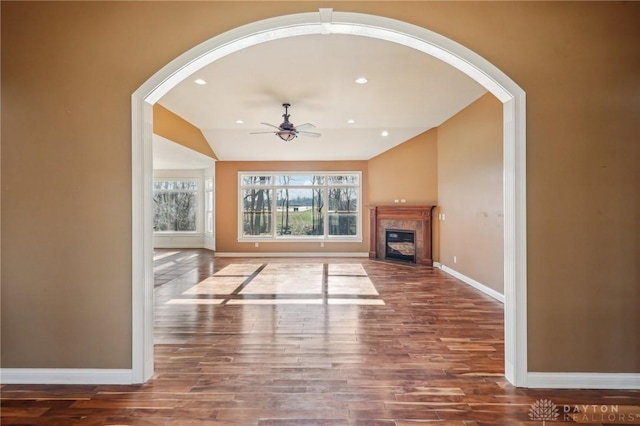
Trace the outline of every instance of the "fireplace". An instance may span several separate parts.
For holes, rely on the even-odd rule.
[[[386,230],[392,230],[413,233],[413,263],[418,265],[433,266],[432,252],[431,217],[434,206],[370,206],[370,242],[369,257],[372,259],[387,260],[387,241]],[[411,262],[404,256],[401,261]]]
[[[409,230],[385,229],[385,259],[410,263],[416,263],[416,254],[415,231]]]

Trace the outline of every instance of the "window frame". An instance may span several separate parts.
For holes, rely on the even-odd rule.
[[[359,243],[363,241],[362,217],[363,213],[362,171],[344,170],[335,171],[238,171],[237,237],[237,242],[345,242]],[[323,235],[277,235],[277,214],[278,190],[283,189],[308,189],[322,187],[325,206],[323,210]],[[345,188],[345,187],[357,189],[356,235],[329,235],[329,189],[334,188]],[[244,235],[244,211],[243,198],[244,190],[252,188],[270,189],[272,193],[271,202],[271,234],[262,236],[254,235]],[[323,185],[290,185],[278,184],[278,176],[294,176],[292,175],[307,176],[324,176]],[[357,185],[341,184],[329,184],[328,176],[348,176],[350,175],[357,176],[358,181]],[[262,176],[271,178],[271,183],[267,185],[243,185],[243,177]]]
[[[204,213],[202,222],[203,224],[203,234],[211,236],[215,233],[215,189],[213,176],[204,178],[203,193],[203,211]],[[208,229],[210,225],[211,229]]]
[[[157,182],[166,182],[171,181],[178,182],[194,182],[196,185],[196,189],[192,190],[159,190],[159,192],[191,192],[195,193],[196,203],[195,211],[196,215],[195,219],[196,229],[193,231],[159,231],[154,228],[153,232],[155,236],[194,236],[203,235],[203,204],[204,200],[203,193],[203,179],[200,177],[172,175],[168,175],[164,176],[153,176],[153,184]],[[157,192],[152,184],[152,196]]]

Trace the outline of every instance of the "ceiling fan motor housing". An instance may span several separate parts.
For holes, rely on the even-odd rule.
[[[288,117],[285,117],[285,121],[280,125],[280,128],[283,130],[291,131],[295,131],[295,127],[293,124],[288,121]]]
[[[288,109],[291,105],[289,103],[285,103],[282,105],[285,109],[285,113],[283,115],[284,121],[285,122],[281,123],[280,127],[282,130],[293,131],[295,132],[295,127],[292,122],[291,124],[289,121],[290,114],[288,114]]]

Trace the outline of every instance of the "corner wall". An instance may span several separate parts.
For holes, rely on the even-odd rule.
[[[503,205],[502,114],[502,104],[492,94],[487,94],[438,127],[438,186],[440,226],[440,263],[504,295]]]
[[[368,163],[369,173],[369,200],[371,206],[382,205],[394,205],[396,200],[406,200],[405,205],[438,205],[438,154],[438,131],[435,127],[401,144],[370,159]],[[438,219],[435,211],[432,220],[432,255],[434,261],[439,261],[439,250]]]

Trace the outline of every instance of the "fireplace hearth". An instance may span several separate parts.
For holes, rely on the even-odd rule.
[[[416,259],[415,231],[408,230],[385,229],[385,259],[410,263],[415,263]]]

